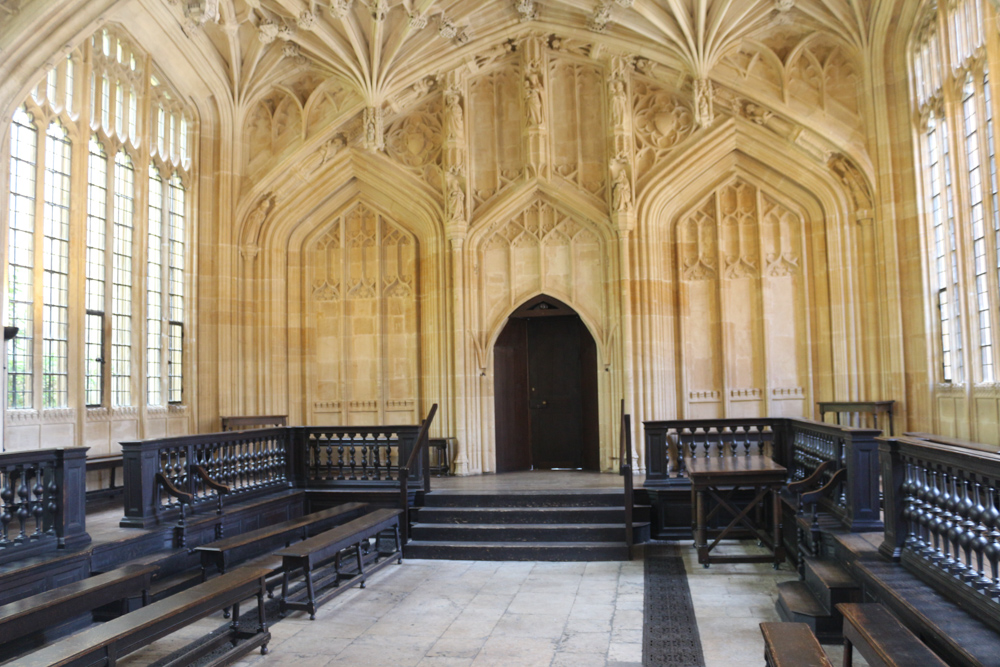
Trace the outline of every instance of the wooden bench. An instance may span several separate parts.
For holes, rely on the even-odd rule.
[[[768,667],[832,667],[832,663],[828,659],[818,640],[807,623],[769,622],[759,623],[765,644],[765,662]]]
[[[9,643],[35,632],[56,626],[108,604],[122,602],[122,613],[127,612],[127,602],[130,597],[142,596],[143,605],[148,604],[152,576],[159,569],[154,565],[129,565],[119,569],[100,574],[13,602],[0,607],[0,642],[7,650]]]
[[[202,572],[202,581],[207,580],[209,568],[214,567],[223,575],[232,565],[266,553],[278,548],[287,547],[294,541],[300,541],[359,515],[367,508],[367,503],[350,502],[294,519],[195,547],[193,551],[200,553]]]
[[[107,488],[98,489],[87,492],[87,498],[112,497],[124,491],[124,487],[120,486],[116,486],[116,469],[123,467],[123,457],[120,455],[110,455],[106,456],[88,458],[86,462],[86,470],[88,473],[93,471],[110,470],[110,480]]]
[[[399,525],[402,509],[379,509],[276,553],[282,557],[283,580],[282,585],[281,614],[290,609],[304,610],[310,612],[310,619],[314,620],[317,607],[344,590],[356,581],[360,581],[360,587],[364,589],[366,576],[361,543],[389,529],[394,531],[397,562],[402,564],[402,554],[399,536]],[[341,552],[347,549],[356,550],[357,574],[349,577],[347,586],[341,587]],[[293,599],[289,596],[290,574],[300,568],[303,572],[305,583],[304,599],[302,592]],[[319,569],[324,568],[332,562],[333,571],[318,577],[313,576]],[[333,588],[317,597],[317,591],[331,583]]]
[[[946,667],[947,663],[942,660],[883,606],[877,603],[841,603],[836,606],[843,616],[844,658],[844,667],[851,667],[854,646],[872,667]]]
[[[94,665],[115,666],[117,660],[183,627],[225,608],[232,607],[233,620],[228,631],[198,645],[171,662],[171,666],[187,665],[231,641],[234,646],[212,664],[230,664],[259,646],[265,655],[270,638],[264,614],[265,577],[269,571],[263,568],[241,568],[101,625],[63,639],[17,660],[20,667],[78,667]],[[250,633],[239,628],[239,608],[241,601],[257,596],[258,628]]]

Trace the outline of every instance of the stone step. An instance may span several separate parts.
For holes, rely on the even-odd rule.
[[[832,615],[836,604],[848,602],[860,602],[860,587],[843,567],[834,561],[825,560],[808,557],[805,559],[805,582],[814,596],[828,614]]]
[[[481,508],[492,507],[593,507],[624,506],[624,492],[619,489],[607,489],[603,490],[589,490],[553,492],[521,491],[492,492],[430,491],[424,497],[424,507],[477,507]]]
[[[529,541],[550,542],[612,542],[625,539],[625,524],[544,524],[442,524],[414,523],[411,529],[411,536],[416,540],[431,541],[486,542],[525,542]]]
[[[404,547],[404,558],[431,559],[503,561],[622,561],[629,559],[628,548],[624,542],[464,542],[453,541],[445,542],[412,540]]]
[[[412,516],[413,521],[421,523],[484,524],[624,524],[624,507],[494,507],[490,508],[470,507],[426,507],[416,508]]]
[[[800,622],[808,624],[821,643],[836,643],[842,641],[842,616],[834,609],[831,615],[812,594],[811,590],[804,582],[796,581],[778,583],[778,599],[776,603],[776,610],[783,621],[790,622]]]

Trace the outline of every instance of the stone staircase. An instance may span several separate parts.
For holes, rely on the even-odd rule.
[[[860,587],[845,569],[832,560],[806,557],[804,561],[804,580],[779,583],[776,609],[782,620],[788,622],[803,622],[808,624],[821,643],[836,643],[842,640],[842,615],[835,609],[836,604],[844,602],[860,602]]]
[[[625,539],[624,491],[613,489],[581,491],[462,492],[456,491],[433,491],[426,494],[423,505],[412,512],[411,540],[404,549],[408,558],[468,560],[518,560],[573,561],[625,560],[629,557]],[[637,542],[649,540],[648,508],[637,506],[633,523]]]

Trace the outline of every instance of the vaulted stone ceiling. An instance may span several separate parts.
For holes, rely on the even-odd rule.
[[[708,78],[717,61],[747,38],[763,38],[770,31],[793,25],[800,31],[825,32],[855,54],[865,51],[873,9],[871,0],[329,0],[170,0],[189,33],[203,31],[225,63],[236,100],[252,96],[255,86],[280,76],[281,60],[305,60],[350,82],[369,106],[379,104],[427,72],[428,64],[455,65],[489,44],[498,44],[528,27],[593,40],[665,63],[694,79]]]

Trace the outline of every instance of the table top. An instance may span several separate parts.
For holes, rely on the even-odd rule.
[[[687,468],[689,477],[726,475],[724,476],[745,475],[751,476],[763,473],[785,474],[787,471],[785,467],[775,462],[771,458],[759,455],[753,456],[742,456],[695,458],[687,460]]]

